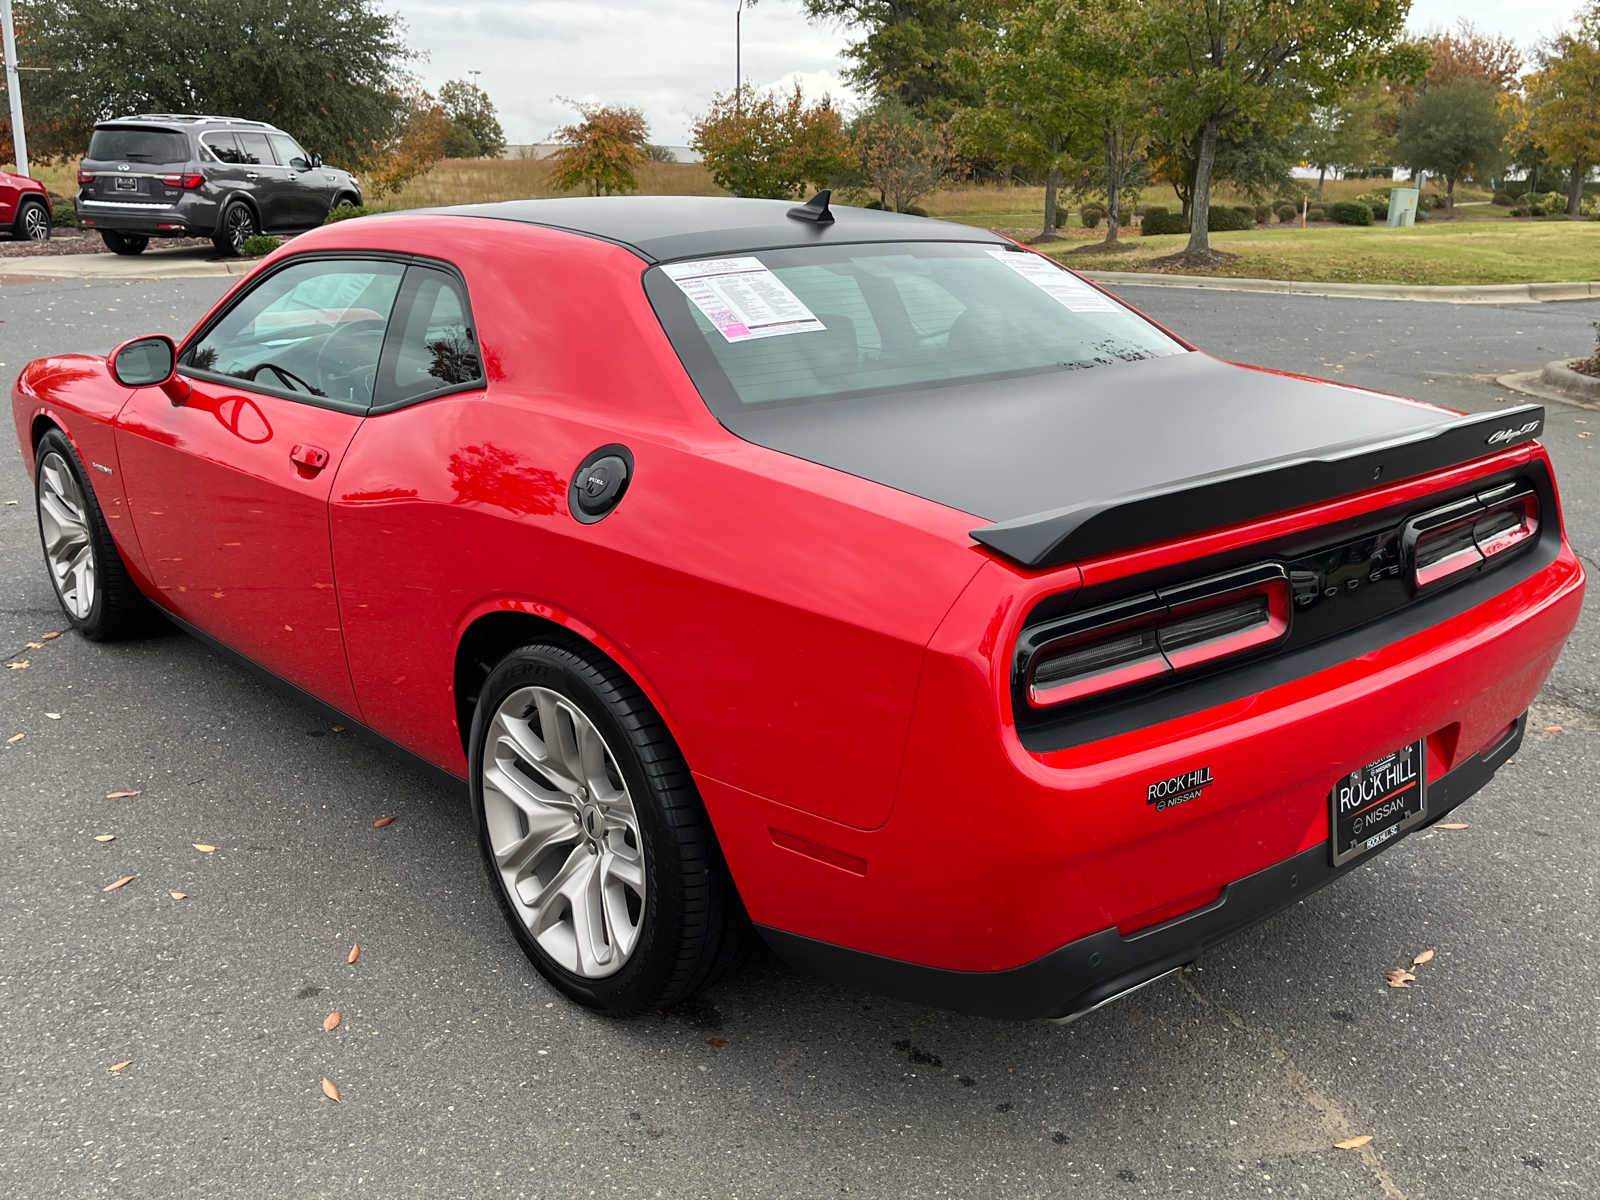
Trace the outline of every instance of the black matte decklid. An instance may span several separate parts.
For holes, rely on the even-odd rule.
[[[722,417],[729,429],[746,440],[863,477],[984,518],[992,524],[972,532],[975,539],[1028,566],[1049,565],[1178,536],[1341,496],[1478,457],[1538,435],[1543,408],[1526,406],[1467,417],[1365,391],[1238,367],[1195,352],[1083,370],[921,390],[873,398],[742,411]]]

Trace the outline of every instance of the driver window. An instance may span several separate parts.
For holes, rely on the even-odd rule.
[[[285,135],[272,134],[268,136],[278,159],[281,164],[295,170],[311,170],[309,158],[298,144],[291,138]]]
[[[297,263],[277,271],[239,300],[213,328],[183,356],[182,368],[198,374],[238,381],[271,394],[325,402],[332,407],[363,412],[370,406],[386,327],[405,268],[399,264],[381,261],[320,261]]]

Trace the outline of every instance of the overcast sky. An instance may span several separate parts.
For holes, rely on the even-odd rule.
[[[637,105],[650,120],[652,141],[685,145],[693,119],[707,108],[715,91],[731,89],[734,78],[734,0],[395,0],[385,2],[406,19],[409,44],[429,55],[415,69],[429,88],[473,70],[497,106],[511,142],[543,141],[575,115],[557,97]],[[847,103],[851,97],[838,78],[844,66],[839,53],[851,38],[839,27],[811,25],[804,19],[798,0],[764,0],[743,19],[743,72],[758,88],[799,77],[810,95],[826,90]],[[1507,34],[1526,46],[1558,29],[1576,8],[1576,0],[1413,0],[1412,24],[1416,29],[1469,17],[1486,30]]]

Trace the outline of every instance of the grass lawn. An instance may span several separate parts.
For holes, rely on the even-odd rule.
[[[1346,227],[1297,229],[1278,226],[1243,232],[1211,234],[1214,249],[1240,255],[1237,261],[1207,273],[1221,276],[1326,282],[1448,285],[1575,281],[1600,277],[1600,222],[1513,221],[1440,223],[1405,229]],[[1119,252],[1095,252],[1058,244],[1040,247],[1078,270],[1155,270],[1148,260],[1182,250],[1187,235],[1127,238]]]

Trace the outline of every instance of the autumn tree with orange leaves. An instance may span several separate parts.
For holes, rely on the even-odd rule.
[[[555,156],[556,171],[552,177],[552,186],[563,191],[581,188],[593,196],[636,191],[638,186],[635,171],[650,158],[647,148],[648,126],[641,110],[630,106],[589,104],[566,100],[583,118],[580,122],[561,128],[553,136],[562,146]]]

